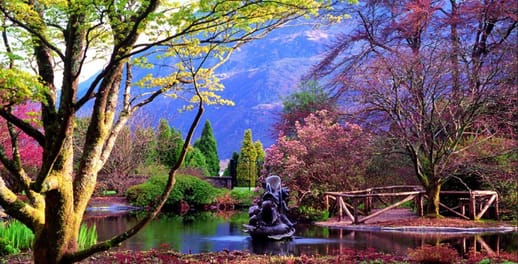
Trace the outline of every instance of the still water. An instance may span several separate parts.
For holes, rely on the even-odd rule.
[[[176,215],[161,215],[136,235],[123,243],[121,247],[133,250],[144,250],[167,247],[183,253],[191,253],[214,252],[225,250],[246,250],[257,254],[296,255],[307,254],[332,255],[339,254],[342,250],[350,248],[360,249],[373,248],[383,252],[404,254],[410,248],[416,248],[426,244],[448,243],[457,249],[459,253],[464,254],[471,250],[500,252],[505,251],[511,253],[518,254],[518,232],[499,234],[469,235],[407,234],[399,232],[346,231],[341,229],[321,227],[312,225],[296,225],[297,232],[293,240],[278,242],[262,242],[252,241],[248,235],[242,231],[242,225],[248,221],[247,212],[225,213],[202,212],[182,216]],[[115,216],[91,217],[84,220],[88,224],[96,224],[99,240],[103,240],[128,229],[138,221],[140,215],[132,214],[126,214]]]

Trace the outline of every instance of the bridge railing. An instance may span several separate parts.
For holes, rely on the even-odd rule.
[[[331,200],[335,200],[335,207],[338,211],[338,216],[339,222],[347,218],[354,224],[359,224],[373,218],[399,206],[409,201],[413,200],[417,215],[424,216],[424,199],[428,199],[425,191],[421,186],[413,185],[396,185],[394,186],[375,187],[362,190],[339,192],[326,192],[324,196],[327,210],[331,209]],[[462,218],[478,220],[484,215],[492,205],[495,209],[496,218],[498,218],[498,194],[494,191],[476,191],[441,191],[440,196],[453,195],[457,197],[458,204],[455,206],[447,206],[441,202],[440,207]],[[374,211],[376,201],[386,207]]]

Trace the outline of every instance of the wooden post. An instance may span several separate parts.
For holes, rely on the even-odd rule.
[[[480,210],[479,214],[476,215],[477,220],[481,218],[491,205],[497,198],[497,194],[496,193],[492,195],[490,199],[486,200],[486,204]]]
[[[496,195],[495,205],[494,208],[495,212],[495,216],[496,220],[500,220],[499,209],[499,199],[498,194],[494,194]]]
[[[365,215],[368,215],[370,213],[371,209],[371,198],[370,194],[371,196],[371,191],[369,191],[368,190],[367,195],[364,199],[364,211]]]
[[[475,220],[477,220],[476,217],[477,216],[476,211],[476,197],[474,193],[470,192],[469,199],[469,207],[470,219]]]
[[[344,211],[351,221],[352,222],[354,222],[354,217],[350,212],[347,207],[346,203],[342,200],[339,202],[341,202],[341,206],[342,206]]]
[[[337,203],[338,207],[339,222],[342,221],[342,198],[343,200],[342,196],[339,196],[339,194],[336,198]]]
[[[415,199],[415,204],[417,212],[420,217],[423,217],[424,215],[424,196],[421,192],[419,193],[418,193]]]
[[[355,198],[353,198],[353,207],[354,211],[353,213],[354,219],[353,223],[356,224],[358,224],[358,200]]]

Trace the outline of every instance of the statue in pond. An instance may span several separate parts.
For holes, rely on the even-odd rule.
[[[250,234],[252,238],[263,239],[269,239],[280,240],[292,237],[295,232],[294,224],[290,221],[286,215],[288,211],[287,202],[289,192],[287,188],[281,186],[281,177],[273,175],[266,178],[264,193],[256,205],[251,206],[249,209],[249,221],[248,225],[244,225],[245,229],[244,231]]]

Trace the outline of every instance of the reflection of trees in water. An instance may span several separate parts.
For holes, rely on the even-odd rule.
[[[456,249],[460,256],[466,257],[469,252],[485,252],[490,256],[497,255],[501,252],[518,253],[518,249],[517,232],[504,234],[488,234],[480,235],[459,233],[455,234],[423,233],[382,232],[371,232],[340,230],[334,230],[336,237],[342,241],[354,241],[354,247],[359,249],[374,248],[382,252],[403,254],[407,253],[409,248],[417,248],[426,245],[433,245],[446,244]],[[334,249],[339,252],[344,249],[341,243],[339,249]]]
[[[350,231],[341,229],[325,228],[312,225],[297,225],[297,231],[293,240],[274,242],[252,241],[242,230],[242,224],[248,222],[248,214],[244,212],[239,212],[233,215],[221,215],[211,212],[182,215],[162,215],[150,224],[133,238],[123,244],[122,248],[137,250],[142,250],[161,247],[165,244],[175,250],[183,252],[202,252],[219,251],[224,249],[239,250],[247,250],[259,254],[298,255],[304,254],[335,255],[350,249],[361,249],[374,248],[379,251],[395,254],[406,254],[409,248],[417,248],[427,244],[432,245],[447,243],[457,250],[460,256],[465,256],[471,250],[499,253],[499,252],[518,253],[518,232],[513,233],[486,235],[481,236],[457,234],[451,235],[441,235],[430,233],[371,232]],[[144,214],[133,214],[129,215],[88,218],[85,222],[90,225],[95,223],[98,233],[99,240],[106,239],[133,226]]]
[[[98,242],[109,238],[117,234],[125,231],[128,227],[128,221],[127,219],[129,215],[112,215],[104,217],[91,217],[85,220],[84,222],[89,225],[95,224],[98,236]]]

